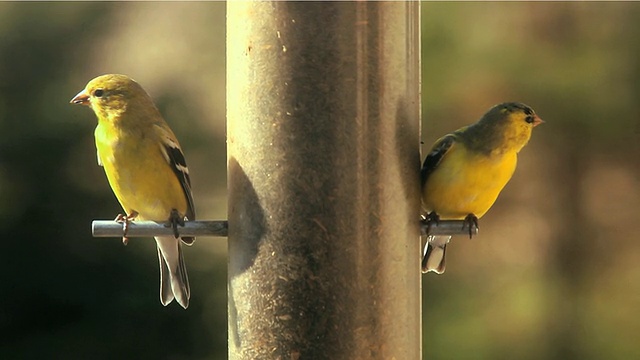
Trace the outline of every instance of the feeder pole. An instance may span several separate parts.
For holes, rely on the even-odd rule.
[[[227,6],[227,100],[229,219],[228,331],[230,359],[421,359],[420,185],[420,2],[332,2],[228,1]]]

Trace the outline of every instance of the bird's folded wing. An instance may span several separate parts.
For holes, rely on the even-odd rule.
[[[421,171],[421,183],[423,187],[428,178],[431,173],[435,170],[442,160],[447,152],[452,148],[456,141],[456,136],[452,134],[448,134],[441,138],[435,143],[430,152],[425,159]]]
[[[173,134],[157,124],[153,129],[159,133],[161,141],[161,149],[164,156],[180,183],[187,201],[188,205],[186,213],[184,215],[187,219],[193,221],[196,217],[194,203],[192,195],[189,172],[184,155],[178,143],[174,138]],[[189,239],[182,238],[186,243],[190,244]]]

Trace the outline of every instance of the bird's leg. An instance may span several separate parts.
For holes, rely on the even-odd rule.
[[[139,214],[135,210],[128,214],[129,215],[118,214],[114,221],[118,222],[123,224],[123,235],[122,239],[123,245],[127,246],[129,240],[127,236],[128,231],[130,222],[132,222]]]
[[[428,213],[425,219],[425,220],[427,224],[427,235],[431,234],[430,233],[431,228],[432,224],[438,225],[440,220],[440,216],[434,211]]]
[[[469,235],[470,239],[472,238],[474,231],[474,227],[476,231],[477,230],[479,229],[478,222],[478,217],[473,214],[468,214],[463,221],[463,229],[467,226],[469,231]]]
[[[172,227],[173,229],[175,239],[179,238],[178,225],[179,225],[183,227],[185,226],[184,216],[183,218],[176,209],[172,209],[167,223],[166,222],[165,227]]]

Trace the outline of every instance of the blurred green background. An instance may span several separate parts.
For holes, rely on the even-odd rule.
[[[522,151],[518,170],[492,210],[481,220],[481,234],[472,240],[455,237],[449,248],[447,272],[442,276],[424,275],[424,359],[640,359],[640,247],[636,238],[640,216],[640,3],[423,3],[423,154],[439,136],[477,119],[494,103],[519,100],[532,106],[547,123],[537,128],[529,145]],[[5,236],[0,246],[0,358],[131,359],[222,359],[226,358],[226,241],[204,237],[185,251],[193,295],[188,312],[174,304],[165,308],[159,303],[157,259],[153,240],[132,240],[126,248],[116,239],[92,239],[90,232],[91,219],[111,219],[121,210],[96,162],[93,133],[96,121],[90,110],[67,103],[91,78],[104,73],[125,73],[139,81],[152,96],[181,141],[189,162],[199,219],[226,219],[225,90],[225,3],[203,3],[0,3],[0,232]]]

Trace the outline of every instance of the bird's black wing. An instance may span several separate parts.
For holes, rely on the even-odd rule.
[[[171,168],[179,181],[186,199],[187,199],[187,209],[184,215],[188,220],[192,221],[196,219],[194,202],[191,189],[190,176],[184,155],[177,142],[173,140],[170,136],[164,136],[162,142],[163,152]],[[189,245],[192,244],[195,239],[191,237],[181,237],[182,241]],[[163,128],[161,133],[165,132]]]
[[[453,134],[449,134],[437,140],[430,152],[425,159],[421,171],[421,184],[423,187],[425,183],[430,175],[437,167],[445,155],[456,141],[456,136]]]
[[[195,220],[195,214],[194,203],[191,189],[190,178],[184,155],[180,148],[168,146],[165,145],[170,159],[170,165],[178,178],[188,202],[188,207],[185,216],[188,220]]]
[[[174,144],[165,144],[166,150],[170,160],[169,163],[172,169],[177,176],[187,200],[187,209],[184,215],[187,219],[192,221],[195,220],[195,208],[191,189],[190,178],[184,155],[180,148],[177,146],[171,146]],[[196,238],[191,237],[180,237],[185,244],[191,245]]]

